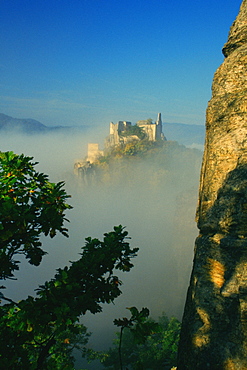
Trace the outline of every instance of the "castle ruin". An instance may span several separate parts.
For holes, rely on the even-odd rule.
[[[162,124],[161,113],[158,113],[156,122],[154,122],[150,119],[137,121],[136,125],[132,125],[132,123],[127,121],[119,121],[115,124],[112,122],[110,122],[110,127],[109,134],[105,140],[105,146],[104,150],[99,150],[99,144],[95,143],[88,143],[88,150],[86,158],[83,160],[79,160],[75,161],[74,168],[74,173],[80,177],[91,168],[92,163],[94,163],[99,157],[104,155],[105,151],[116,146],[123,145],[135,140],[140,140],[140,138],[135,131],[139,131],[146,139],[153,142],[166,139],[162,131]]]
[[[131,122],[125,121],[120,121],[115,124],[112,121],[110,124],[110,133],[106,140],[105,146],[107,148],[127,143],[128,142],[139,139],[137,135],[132,135],[124,136],[123,134],[128,131],[132,127],[133,127]],[[141,128],[143,132],[146,136],[149,141],[153,141],[164,140],[164,135],[162,131],[162,126],[161,113],[158,113],[157,121],[154,124],[151,119],[149,120],[140,120],[135,124]]]

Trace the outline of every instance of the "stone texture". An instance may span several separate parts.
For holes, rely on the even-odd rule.
[[[194,263],[184,313],[179,351],[178,370],[190,369],[197,370],[247,369],[247,118],[246,114],[247,110],[247,0],[244,0],[238,16],[230,29],[228,40],[223,49],[226,58],[215,74],[212,87],[212,97],[208,105],[206,119],[206,138],[204,156],[202,165],[197,216],[199,235],[196,241]]]

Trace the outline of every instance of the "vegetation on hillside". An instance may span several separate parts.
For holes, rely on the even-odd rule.
[[[115,158],[124,158],[136,156],[144,157],[148,152],[150,153],[158,150],[165,145],[166,141],[159,141],[153,142],[144,137],[142,140],[134,139],[126,144],[123,144],[109,148],[106,152],[104,156],[98,158],[98,162],[95,164],[99,164],[103,162],[107,162]],[[142,130],[139,126],[133,126],[129,131],[125,131],[126,133],[130,132],[136,128],[145,135]],[[130,134],[134,136],[134,133]]]
[[[143,140],[134,140],[128,143],[111,148],[105,152],[105,156],[100,156],[90,167],[83,172],[83,178],[85,184],[94,185],[101,185],[123,184],[128,185],[138,179],[138,181],[145,181],[145,185],[157,186],[162,183],[166,184],[169,182],[175,184],[184,179],[188,182],[195,183],[195,178],[198,179],[199,170],[201,165],[202,151],[195,149],[191,149],[172,141],[162,141],[152,142],[145,139]]]

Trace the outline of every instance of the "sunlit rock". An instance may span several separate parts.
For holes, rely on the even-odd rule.
[[[230,29],[228,40],[223,49],[225,60],[215,73],[212,88],[212,98],[208,104],[206,122],[206,138],[204,155],[202,167],[197,215],[198,228],[200,232],[196,242],[193,270],[184,313],[179,353],[178,370],[190,369],[197,370],[247,369],[247,115],[247,1],[244,0],[237,18]]]

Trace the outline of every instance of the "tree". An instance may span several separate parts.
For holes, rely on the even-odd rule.
[[[102,311],[101,304],[113,302],[121,293],[120,287],[121,281],[114,273],[114,269],[125,271],[129,271],[133,266],[129,259],[136,256],[137,248],[131,249],[125,239],[128,233],[124,231],[122,226],[114,227],[114,231],[104,234],[104,240],[87,238],[81,257],[78,261],[72,262],[70,267],[58,270],[54,278],[40,287],[36,298],[30,296],[26,299],[19,302],[11,302],[1,307],[0,328],[3,334],[0,339],[0,367],[7,369],[59,369],[56,364],[64,363],[62,355],[71,353],[71,341],[73,334],[76,338],[84,329],[77,324],[80,316],[88,311],[95,313]],[[68,355],[64,359],[68,362]],[[72,345],[76,344],[73,339]]]
[[[8,279],[14,277],[14,271],[19,269],[19,261],[15,259],[15,255],[24,255],[30,264],[38,266],[46,252],[41,248],[42,244],[39,238],[41,234],[48,235],[53,238],[58,231],[67,237],[67,230],[64,226],[65,216],[65,210],[72,208],[65,202],[69,197],[63,188],[64,183],[60,182],[56,184],[48,181],[48,176],[42,173],[37,172],[33,167],[38,163],[32,162],[33,157],[27,157],[23,155],[17,155],[12,152],[0,153],[0,279]]]
[[[176,360],[179,337],[180,329],[180,322],[176,318],[172,317],[169,319],[164,313],[157,322],[152,319],[148,318],[149,313],[147,309],[142,309],[139,313],[134,306],[131,310],[132,316],[130,320],[126,318],[119,320],[115,320],[115,323],[119,325],[122,329],[120,333],[117,333],[117,337],[114,341],[114,347],[110,349],[107,353],[101,354],[102,362],[105,368],[113,370],[117,370],[120,368],[119,363],[119,347],[121,344],[121,350],[122,362],[126,368],[134,370],[143,370],[148,369],[150,370],[169,369],[176,364]]]
[[[127,309],[129,309],[131,313],[131,318],[129,319],[125,318],[121,319],[115,319],[114,322],[115,325],[121,328],[120,332],[119,343],[119,350],[118,348],[119,356],[119,361],[121,370],[123,369],[122,352],[122,347],[123,329],[129,329],[132,334],[135,341],[139,344],[145,343],[147,337],[153,330],[157,329],[157,325],[153,322],[147,321],[149,315],[149,311],[147,308],[143,308],[140,313],[136,307],[132,307]]]
[[[1,292],[1,299],[9,302],[0,306],[0,368],[15,370],[37,370],[74,369],[72,352],[75,347],[80,348],[84,346],[87,341],[88,335],[84,326],[79,324],[79,317],[89,311],[93,313],[102,311],[102,304],[113,302],[121,293],[121,282],[118,277],[114,275],[115,270],[128,271],[133,267],[131,259],[136,256],[138,248],[131,249],[126,239],[128,234],[120,224],[111,232],[104,234],[103,242],[97,239],[87,238],[79,260],[71,263],[69,267],[58,269],[55,277],[38,288],[36,297],[30,296],[26,299],[16,302],[6,297]],[[18,269],[17,261],[13,259],[16,254],[24,254],[30,263],[38,265],[45,253],[40,247],[39,235],[43,233],[52,237],[59,231],[67,237],[67,231],[63,226],[65,208],[70,208],[64,201],[68,196],[62,188],[63,183],[55,184],[49,183],[46,175],[37,173],[34,168],[30,157],[18,156],[12,153],[1,153],[1,174],[0,185],[4,191],[1,200],[4,211],[0,212],[1,232],[1,255],[0,262],[2,274],[1,279],[13,278],[13,272]],[[12,212],[7,213],[7,209]]]

